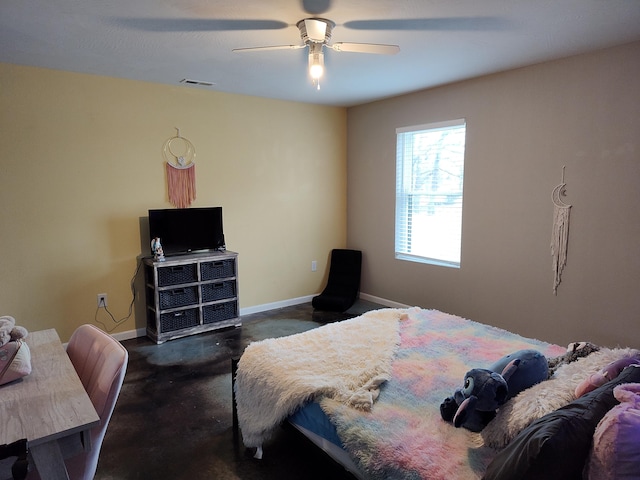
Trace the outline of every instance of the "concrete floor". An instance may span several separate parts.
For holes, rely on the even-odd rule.
[[[243,327],[201,334],[171,341],[158,345],[143,337],[122,342],[131,356],[121,392],[102,447],[96,480],[173,479],[177,480],[216,479],[220,480],[287,479],[354,479],[351,475],[289,425],[284,425],[270,442],[264,445],[264,458],[260,461],[252,457],[253,451],[246,449],[235,435],[232,426],[231,357],[238,357],[249,342],[303,332],[329,322],[349,318],[382,306],[360,300],[345,314],[314,312],[309,303],[242,317]]]

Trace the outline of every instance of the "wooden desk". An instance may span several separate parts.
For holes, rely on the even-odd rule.
[[[49,330],[30,332],[26,340],[31,352],[32,362],[32,373],[20,380],[0,387],[0,444],[7,444],[23,438],[27,438],[31,458],[38,470],[42,480],[67,480],[68,476],[63,459],[81,451],[91,449],[89,430],[99,423],[99,418],[55,330]]]

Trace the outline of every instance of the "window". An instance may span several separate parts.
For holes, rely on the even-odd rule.
[[[397,129],[395,257],[400,259],[460,268],[463,191],[463,180],[466,126],[464,119]]]

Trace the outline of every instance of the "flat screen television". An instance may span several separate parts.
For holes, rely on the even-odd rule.
[[[149,223],[150,243],[154,238],[159,237],[165,255],[176,255],[202,251],[222,250],[226,249],[223,228],[222,207],[198,207],[200,208],[156,209],[149,210]]]

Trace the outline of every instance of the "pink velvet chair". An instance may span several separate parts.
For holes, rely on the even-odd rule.
[[[74,331],[67,347],[67,353],[79,376],[95,408],[100,419],[100,423],[91,430],[91,450],[64,460],[71,480],[92,480],[96,472],[101,446],[123,382],[128,361],[128,352],[120,343],[111,336],[93,325],[85,324]],[[40,477],[34,468],[27,477],[28,480],[34,480]]]

